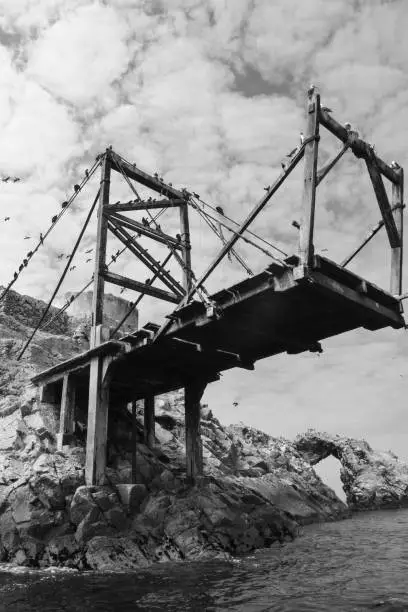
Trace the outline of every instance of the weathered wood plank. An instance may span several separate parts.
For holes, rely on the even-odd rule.
[[[187,477],[193,485],[196,480],[203,472],[203,454],[200,427],[201,415],[201,409],[200,402],[206,387],[206,383],[201,381],[192,381],[185,385],[185,424],[186,446],[186,467]]]
[[[104,282],[103,273],[106,261],[107,231],[107,220],[104,214],[104,210],[109,204],[111,164],[110,154],[107,150],[102,163],[101,176],[100,202],[98,210],[98,216],[95,253],[95,262],[93,286],[92,313],[91,325],[92,325],[90,341],[91,348],[97,345],[96,334],[95,335],[96,326],[103,323]]]
[[[134,202],[121,203],[113,204],[108,207],[108,212],[125,212],[140,211],[164,208],[169,208],[178,207],[186,203],[186,201],[181,199],[162,199],[158,200],[138,202],[132,203]]]
[[[400,245],[400,236],[395,221],[381,175],[376,164],[374,159],[366,159],[366,164],[378,203],[386,229],[390,244],[392,248],[399,247]]]
[[[392,207],[394,220],[399,237],[400,245],[391,249],[391,269],[390,292],[394,295],[402,295],[402,278],[403,256],[403,186],[403,169],[399,167],[398,172],[400,176],[400,182],[398,185],[393,182],[392,189]]]
[[[302,201],[302,219],[299,234],[299,254],[302,264],[307,266],[312,263],[314,252],[314,246],[313,242],[315,210],[317,170],[319,127],[320,96],[314,92],[308,99],[307,108],[307,116],[306,127],[304,136],[306,140],[311,140],[306,144],[304,156],[304,177]]]
[[[184,203],[180,208],[180,225],[182,245],[182,254],[184,266],[183,275],[184,281],[183,285],[186,293],[190,292],[192,285],[191,251],[190,234],[189,226],[188,207],[187,203]]]
[[[166,245],[169,244],[175,249],[182,250],[182,244],[176,239],[160,231],[155,230],[148,226],[117,213],[112,213],[112,214],[105,210],[107,218],[111,217],[113,219],[120,225],[138,232],[139,233]]]
[[[154,395],[147,395],[144,400],[144,436],[145,444],[149,447],[147,448],[153,449],[155,445],[155,399]]]
[[[328,113],[320,109],[319,119],[321,124],[330,132],[344,143],[349,142],[349,131],[339,123]],[[369,158],[372,153],[369,144],[357,137],[356,137],[350,145],[350,147],[355,155],[359,157]],[[393,169],[380,158],[375,155],[375,160],[380,172],[388,179],[392,182],[398,184],[399,178]]]
[[[74,414],[75,410],[76,388],[75,380],[72,374],[66,374],[63,379],[61,400],[60,419],[59,434],[57,440],[57,446],[60,451],[64,444],[66,437],[74,433]]]
[[[104,272],[104,278],[107,282],[139,292],[142,292],[154,297],[176,304],[178,304],[181,298],[177,295],[156,287],[142,283],[126,277],[110,272]]]
[[[162,182],[151,175],[137,168],[135,164],[131,164],[112,151],[111,153],[112,161],[112,169],[120,173],[122,168],[125,175],[130,178],[160,194],[170,198],[185,199],[185,194],[171,186]]]

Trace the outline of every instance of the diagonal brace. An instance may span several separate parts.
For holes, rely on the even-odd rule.
[[[108,228],[146,267],[155,274],[157,273],[158,278],[172,291],[180,294],[181,298],[185,293],[183,287],[175,280],[171,274],[164,269],[162,269],[160,263],[148,253],[148,251],[141,246],[134,237],[130,235],[127,231],[116,224],[112,218],[108,222]]]
[[[349,143],[347,142],[340,151],[329,163],[318,170],[316,180],[316,186],[318,186],[321,182],[349,148]]]
[[[105,213],[108,217],[116,221],[120,225],[136,231],[152,239],[167,245],[171,244],[173,248],[181,250],[183,245],[176,239],[160,231],[152,229],[151,227],[143,225],[143,224],[116,213],[109,213],[107,210]]]
[[[382,178],[375,160],[374,155],[369,159],[365,160],[370,177],[383,219],[391,247],[393,248],[401,246],[401,240],[395,221]]]

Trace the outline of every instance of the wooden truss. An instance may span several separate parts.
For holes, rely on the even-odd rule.
[[[188,210],[188,200],[190,195],[186,190],[180,191],[165,183],[155,175],[147,174],[125,160],[111,149],[107,149],[103,156],[101,171],[101,185],[97,227],[92,316],[92,325],[91,346],[98,345],[97,336],[103,341],[106,337],[96,334],[97,327],[103,325],[103,303],[105,282],[107,282],[145,294],[177,305],[189,291],[192,280]],[[108,271],[106,263],[106,248],[109,233],[114,236],[127,247],[128,251],[144,264],[153,275],[153,279],[145,283]],[[141,223],[122,213],[139,212],[178,207],[180,212],[180,234],[174,237],[164,233],[149,212],[150,222],[143,218]],[[182,269],[182,279],[180,283],[164,266],[170,258],[161,263],[155,259],[136,239],[140,236],[144,236],[168,247],[171,255],[178,261]],[[110,181],[112,171],[120,172],[137,198],[126,203],[110,204]],[[140,199],[132,181],[141,184],[161,196],[157,199],[149,198],[144,202]],[[152,286],[154,279],[158,279],[167,287],[164,289]]]

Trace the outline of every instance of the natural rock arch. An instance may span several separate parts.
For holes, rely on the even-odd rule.
[[[383,452],[373,450],[369,444],[365,441],[313,430],[309,430],[304,434],[298,435],[294,442],[295,447],[305,460],[313,466],[331,455],[339,460],[341,465],[340,476],[349,507],[355,510],[359,510],[408,506],[408,469],[406,465],[399,462],[398,457],[390,451]]]

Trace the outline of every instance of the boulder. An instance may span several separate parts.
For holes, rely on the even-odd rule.
[[[147,495],[147,489],[145,485],[141,484],[120,484],[116,485],[117,492],[121,502],[128,512],[132,513],[137,512],[140,508],[141,504]]]

